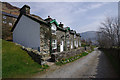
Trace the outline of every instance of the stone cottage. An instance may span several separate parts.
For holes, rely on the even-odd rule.
[[[2,12],[2,39],[7,40],[13,41],[12,40],[12,35],[11,30],[14,24],[17,19],[18,16],[14,14],[1,11],[0,12],[1,14]]]
[[[77,34],[75,30],[74,33],[74,49],[78,48],[78,37],[75,35]]]
[[[64,27],[64,26],[65,25],[60,22],[59,26],[57,28],[57,33],[56,31],[57,37],[57,48],[58,52],[61,52],[66,50],[66,36],[65,35],[66,31]]]
[[[51,33],[50,31],[50,27],[41,17],[34,15],[30,14],[30,7],[28,5],[24,5],[20,10],[20,14],[17,19],[17,20],[14,25],[11,31],[13,32],[13,42],[23,45],[23,46],[35,49],[41,52],[50,53],[50,37]]]
[[[71,40],[72,36],[70,34],[70,27],[66,27],[65,30],[66,28],[66,37],[65,35],[66,39],[65,38],[66,41],[66,50],[71,50]]]
[[[65,25],[61,24],[61,21],[59,25],[56,20],[51,18],[49,15],[47,19],[44,20],[49,24],[50,24],[51,28],[51,34],[52,32],[51,37],[51,53],[60,52],[65,51],[65,31],[66,31],[63,26]]]
[[[55,19],[52,19],[49,15],[47,19],[44,20],[48,23],[46,24],[49,24],[51,28],[51,38],[50,41],[51,39],[51,44],[50,49],[51,53],[57,52],[57,28],[59,25]]]
[[[74,41],[74,37],[75,31],[71,30],[70,29],[70,33],[71,45],[71,49],[74,49],[75,47]]]

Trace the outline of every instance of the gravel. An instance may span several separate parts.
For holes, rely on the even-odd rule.
[[[94,52],[88,54],[88,55],[81,58],[73,62],[66,64],[62,66],[60,66],[52,65],[50,69],[47,72],[43,73],[39,73],[33,76],[35,78],[118,78],[118,76],[114,70],[112,66],[105,55],[103,54],[105,53],[103,53],[97,49],[94,50],[96,51],[92,51]]]

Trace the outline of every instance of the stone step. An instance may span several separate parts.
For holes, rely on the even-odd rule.
[[[49,57],[51,55],[47,54],[42,54],[43,57]]]
[[[45,61],[51,58],[52,57],[42,57],[41,59]]]

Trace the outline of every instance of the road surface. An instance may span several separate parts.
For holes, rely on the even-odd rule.
[[[94,52],[88,54],[88,55],[81,58],[73,62],[66,64],[62,66],[58,66],[52,65],[48,71],[44,73],[40,74],[42,73],[39,73],[33,76],[35,78],[118,78],[118,76],[114,70],[112,66],[107,58],[104,54],[105,53],[103,53],[97,49],[94,50],[96,51],[92,51]]]

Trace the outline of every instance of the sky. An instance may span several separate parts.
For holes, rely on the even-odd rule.
[[[54,19],[56,19],[56,20],[59,24],[61,21],[64,25],[64,27],[70,27],[70,29],[75,30],[76,30],[77,33],[80,33],[88,31],[97,31],[99,28],[100,23],[103,21],[104,21],[105,17],[111,16],[113,17],[117,17],[118,15],[118,3],[116,2],[10,2],[11,4],[20,8],[24,5],[26,4],[30,6],[31,10],[30,8],[30,13],[33,14],[37,15],[44,19],[45,19],[49,16]]]

